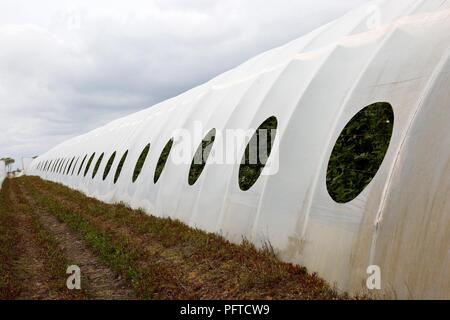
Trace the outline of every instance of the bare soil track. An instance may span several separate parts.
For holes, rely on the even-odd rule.
[[[58,184],[45,181],[35,177],[22,177],[17,179],[6,179],[0,194],[0,299],[344,299],[346,295],[339,295],[315,274],[308,274],[305,268],[280,262],[269,248],[261,251],[245,241],[240,246],[229,243],[219,236],[192,229],[179,222],[150,216],[122,205],[108,205]],[[68,290],[66,286],[66,268],[70,265],[80,266],[82,277],[82,290]]]

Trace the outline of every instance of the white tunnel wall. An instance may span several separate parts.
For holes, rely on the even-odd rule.
[[[377,1],[381,9],[383,26],[370,32],[367,28],[368,9],[363,7],[289,44],[257,56],[237,68],[179,96],[63,143],[36,159],[30,167],[31,173],[63,184],[109,203],[125,202],[134,208],[142,208],[155,216],[176,218],[191,226],[222,234],[231,241],[238,242],[244,237],[259,245],[270,242],[283,260],[304,265],[341,289],[354,293],[364,292],[367,266],[375,264],[382,268],[384,285],[380,294],[400,298],[450,298],[449,260],[450,182],[449,93],[450,1],[422,0]],[[273,175],[262,175],[250,190],[242,192],[238,183],[239,165],[208,163],[194,186],[188,185],[190,163],[178,164],[168,161],[157,184],[153,183],[155,168],[163,147],[183,129],[193,134],[200,122],[203,130],[194,135],[190,159],[206,133],[214,128],[218,131],[214,147],[222,142],[221,131],[228,129],[255,129],[271,115],[277,118],[278,128],[271,159],[278,159],[279,171]],[[394,131],[386,157],[373,181],[357,198],[346,204],[335,203],[327,192],[326,175],[329,158],[339,134],[353,116],[365,107],[376,102],[389,102],[395,113]],[[38,165],[60,158],[68,158],[69,163],[73,157],[78,161],[74,174],[64,175],[36,169]],[[132,175],[138,158],[145,146],[150,143],[150,151],[137,182],[132,183]],[[86,154],[86,161],[96,152],[87,176],[77,170]],[[127,149],[128,156],[117,183],[113,182],[117,165]],[[104,169],[113,151],[118,153],[107,179],[103,180]],[[94,180],[92,173],[98,158],[104,151],[104,157]],[[182,153],[183,142],[175,141],[171,153]],[[243,141],[235,147],[239,159],[246,146]]]
[[[450,52],[447,48],[421,93],[420,102],[417,106],[413,121],[405,136],[390,182],[387,186],[385,205],[380,212],[380,226],[373,245],[373,263],[385,270],[384,278],[387,288],[392,295],[414,299],[425,297],[435,299],[450,299],[450,231],[450,138],[448,134],[450,117],[450,90],[448,90],[450,82]]]

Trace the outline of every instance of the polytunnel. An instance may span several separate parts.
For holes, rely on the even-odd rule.
[[[193,227],[220,234],[236,243],[246,238],[259,246],[269,242],[282,260],[305,266],[342,290],[355,294],[365,293],[369,266],[379,266],[381,273],[382,287],[368,294],[399,298],[450,298],[450,136],[448,132],[450,120],[450,0],[398,0],[376,2],[358,9],[290,43],[262,54],[190,91],[65,142],[34,160],[29,173],[62,184],[109,203],[123,202],[157,216],[178,219]],[[261,164],[256,171],[250,168],[251,180],[241,176],[247,168],[240,162],[214,161],[218,154],[235,152],[240,161],[247,149],[247,139],[236,139],[234,143],[224,143],[225,133],[243,130],[254,132],[261,125],[276,131],[266,168]],[[358,170],[359,160],[372,154],[377,156],[370,170]],[[201,166],[191,161],[196,153],[207,150]],[[368,144],[373,153],[361,154],[357,149]],[[356,145],[350,146],[346,156],[341,154],[352,140]],[[365,124],[368,115],[375,116],[374,121]],[[380,144],[374,144],[374,137],[383,137]],[[377,130],[373,136],[366,133],[369,129]],[[173,161],[184,157],[190,161]],[[355,127],[357,119],[364,124]]]

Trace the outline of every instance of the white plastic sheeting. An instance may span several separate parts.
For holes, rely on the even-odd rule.
[[[23,170],[21,170],[25,173],[23,174],[27,174],[31,164],[32,164],[33,159],[28,157],[26,158],[22,158],[22,160]]]
[[[380,266],[383,290],[372,292],[386,297],[409,298],[450,298],[450,136],[448,132],[450,120],[450,0],[398,0],[376,2],[377,7],[363,7],[293,42],[260,55],[238,67],[184,94],[65,142],[35,160],[30,169],[32,174],[61,183],[107,202],[124,202],[160,217],[172,217],[204,230],[220,233],[230,240],[238,242],[244,237],[259,245],[268,240],[284,260],[304,265],[341,289],[353,293],[366,291],[367,268],[372,265]],[[177,128],[195,131],[195,122],[200,120],[205,134],[211,129],[254,129],[270,116],[277,116],[278,131],[271,157],[279,157],[279,170],[275,175],[262,176],[249,191],[243,192],[238,185],[239,165],[208,164],[194,186],[188,184],[189,163],[179,164],[168,162],[157,184],[152,183],[155,167],[162,150]],[[335,142],[348,121],[364,107],[378,101],[390,102],[395,112],[395,126],[389,149],[380,170],[366,189],[354,200],[345,204],[335,203],[327,192],[326,183],[327,164]],[[73,175],[42,170],[42,166],[60,158],[73,159],[77,166]],[[150,152],[138,181],[132,183],[133,171],[141,150],[151,142]],[[88,175],[77,175],[82,159],[96,152]],[[127,149],[129,153],[118,182],[114,185],[113,178],[118,162]],[[102,176],[107,160],[115,150],[117,154],[111,172],[105,181]],[[103,151],[105,155],[96,178],[92,179],[92,169]],[[246,144],[240,143],[236,148],[242,155]],[[200,134],[192,145],[197,146],[202,138]],[[178,152],[179,144],[174,146],[172,152]]]

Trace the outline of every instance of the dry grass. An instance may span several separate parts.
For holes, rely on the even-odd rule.
[[[262,250],[258,250],[246,240],[240,245],[232,244],[219,236],[190,228],[178,221],[153,217],[123,205],[109,205],[58,184],[47,182],[35,177],[23,177],[17,180],[24,192],[28,194],[40,208],[54,215],[73,232],[80,236],[99,258],[132,286],[138,298],[147,299],[346,299],[345,295],[339,295],[321,279],[314,274],[309,274],[305,268],[281,262],[277,259],[269,246]]]
[[[78,299],[86,297],[83,291],[76,292],[67,290],[65,283],[66,279],[65,270],[69,264],[60,247],[58,241],[46,228],[41,222],[35,211],[26,200],[13,180],[7,179],[1,191],[0,217],[1,223],[0,252],[0,280],[1,286],[0,299]]]

